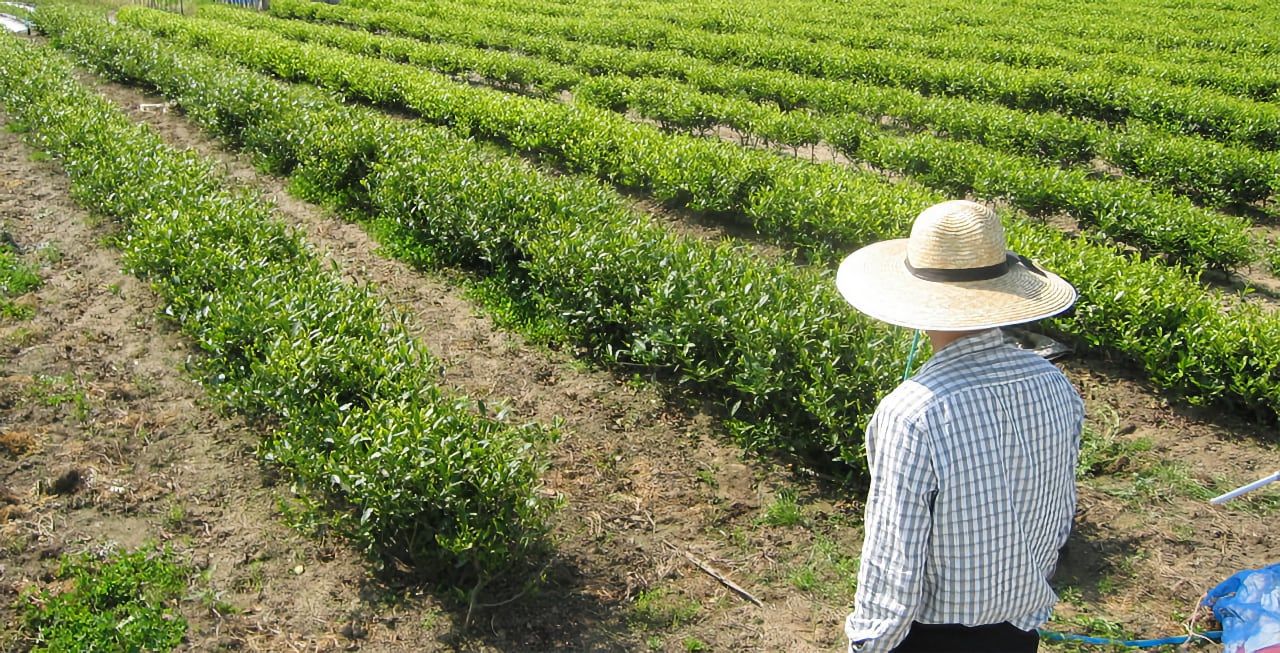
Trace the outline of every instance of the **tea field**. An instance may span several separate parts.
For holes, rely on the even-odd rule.
[[[1054,581],[1062,602],[1046,630],[1106,637],[1169,636],[1207,628],[1197,599],[1230,573],[1280,560],[1280,491],[1268,488],[1219,508],[1206,500],[1280,467],[1280,209],[1280,9],[1256,0],[1008,3],[661,0],[276,0],[260,10],[211,2],[173,6],[41,3],[2,10],[33,22],[36,35],[0,38],[0,223],[4,272],[0,542],[0,642],[14,650],[153,648],[167,650],[839,650],[857,579],[865,471],[861,432],[875,405],[902,377],[912,334],[861,317],[835,293],[834,268],[842,255],[874,240],[903,237],[922,208],[958,196],[991,204],[1002,216],[1013,248],[1073,282],[1081,296],[1072,312],[1033,327],[1073,349],[1059,363],[1087,400],[1076,525]],[[1108,650],[1101,646],[1045,641],[1043,650]]]

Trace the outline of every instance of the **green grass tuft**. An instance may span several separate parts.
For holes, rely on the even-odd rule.
[[[691,598],[684,597],[662,588],[654,588],[641,592],[637,596],[632,611],[632,624],[648,630],[662,630],[679,627],[692,622],[698,614],[700,609],[698,602]]]
[[[765,525],[783,527],[792,527],[802,525],[806,520],[802,509],[798,503],[794,490],[786,489],[779,493],[774,502],[766,507],[759,521]]]
[[[63,557],[56,578],[71,580],[70,589],[60,592],[42,589],[25,592],[23,596],[22,621],[35,653],[65,651],[169,651],[182,642],[188,624],[176,609],[177,601],[185,594],[192,571],[175,560],[172,553],[166,549],[161,551],[139,551],[113,554],[101,559],[88,554]]]
[[[29,319],[33,313],[33,309],[28,306],[11,301],[33,290],[41,285],[41,280],[34,268],[23,263],[14,249],[8,245],[0,245],[0,316],[14,321]]]

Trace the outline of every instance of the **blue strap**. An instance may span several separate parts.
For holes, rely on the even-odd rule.
[[[1054,632],[1041,629],[1038,632],[1041,638],[1051,641],[1074,641],[1089,644],[1119,646],[1134,648],[1150,648],[1160,646],[1184,644],[1193,638],[1203,638],[1216,642],[1221,641],[1222,631],[1212,631],[1189,635],[1159,639],[1133,640],[1122,640]]]

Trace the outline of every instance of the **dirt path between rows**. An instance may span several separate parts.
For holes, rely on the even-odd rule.
[[[0,395],[3,435],[0,439],[0,612],[7,629],[17,626],[13,605],[23,587],[49,580],[58,555],[165,544],[209,576],[193,589],[206,595],[183,609],[193,623],[190,650],[229,648],[290,650],[291,646],[321,645],[335,650],[346,642],[339,630],[356,618],[366,571],[340,544],[300,536],[278,517],[277,502],[289,493],[257,465],[253,450],[260,436],[233,418],[222,417],[205,401],[202,389],[181,371],[194,351],[187,340],[158,315],[161,305],[146,284],[121,271],[119,253],[103,244],[113,229],[71,203],[66,176],[8,130],[0,131],[0,226],[20,245],[27,260],[38,263],[45,284],[26,300],[36,309],[33,320],[0,325]],[[0,648],[23,650],[13,632],[0,634]],[[236,607],[236,613],[218,614],[222,602]]]
[[[94,81],[98,89],[134,117],[155,127],[171,144],[192,148],[223,163],[231,179],[258,189],[279,206],[279,213],[351,279],[368,284],[412,318],[412,329],[445,364],[444,383],[492,406],[508,406],[513,419],[550,423],[559,417],[565,426],[546,482],[567,501],[556,529],[558,555],[536,597],[481,611],[472,620],[485,625],[461,636],[444,623],[459,617],[446,611],[428,627],[383,626],[375,614],[364,625],[366,647],[394,629],[397,644],[385,650],[406,650],[412,643],[444,638],[457,646],[508,649],[512,643],[533,649],[632,649],[653,635],[635,624],[629,610],[637,598],[666,597],[671,604],[724,604],[694,624],[683,624],[681,638],[696,637],[718,649],[803,650],[836,642],[844,608],[829,609],[815,638],[813,606],[767,588],[754,590],[774,604],[765,612],[732,597],[723,587],[689,566],[667,542],[736,575],[741,553],[705,536],[705,532],[745,530],[786,477],[763,463],[742,461],[742,453],[713,428],[709,416],[671,407],[654,388],[620,380],[613,374],[588,370],[565,354],[532,349],[518,337],[498,331],[451,285],[376,254],[377,245],[362,229],[288,196],[281,181],[258,174],[246,160],[222,149],[176,113],[163,108],[163,100],[119,85]],[[752,534],[751,556],[767,568],[771,533]],[[833,527],[842,547],[856,547],[857,533],[852,527]],[[428,597],[409,601],[408,610],[443,610]],[[842,521],[857,511],[833,504],[828,509]],[[315,639],[320,630],[293,622],[299,633]],[[382,593],[418,590],[383,586]],[[494,603],[510,596],[490,596]]]
[[[566,499],[555,529],[557,555],[546,568],[547,583],[527,593],[517,582],[494,587],[465,630],[458,602],[388,576],[378,576],[337,538],[304,536],[287,527],[278,507],[290,494],[251,454],[257,435],[206,406],[199,388],[179,371],[191,349],[162,321],[146,285],[120,273],[117,255],[99,242],[108,229],[69,204],[65,177],[7,132],[0,136],[0,219],[28,250],[45,241],[57,242],[31,324],[4,326],[4,433],[27,431],[39,446],[3,457],[7,502],[0,603],[24,584],[40,579],[58,551],[168,541],[209,571],[208,590],[241,613],[224,615],[191,605],[191,650],[582,650],[839,650],[852,587],[852,563],[860,543],[857,502],[741,455],[707,415],[671,406],[655,388],[582,367],[565,352],[545,352],[494,328],[452,284],[382,257],[364,230],[287,195],[281,180],[258,174],[244,157],[229,153],[156,97],[85,76],[89,83],[170,141],[221,161],[230,177],[271,197],[287,220],[351,279],[367,283],[410,316],[414,331],[445,364],[444,383],[492,405],[508,406],[514,420],[564,421],[564,436],[554,448],[548,486]],[[1111,620],[1141,634],[1171,634],[1201,591],[1234,570],[1273,561],[1280,553],[1272,511],[1210,508],[1165,486],[1137,478],[1145,457],[1180,461],[1193,479],[1248,481],[1280,459],[1274,439],[1241,421],[1172,408],[1141,383],[1101,361],[1076,361],[1064,366],[1087,398],[1091,425],[1122,443],[1150,442],[1149,450],[1118,461],[1081,489],[1081,514],[1058,583],[1064,589],[1063,615]],[[764,609],[748,604],[693,567],[669,544],[715,566],[765,601]],[[45,495],[36,487],[75,468],[88,480],[71,495]],[[48,406],[60,383],[87,396],[88,415],[72,401]],[[792,488],[798,519],[786,518],[783,488]]]

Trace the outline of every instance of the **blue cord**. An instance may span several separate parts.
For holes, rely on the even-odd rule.
[[[1185,644],[1194,637],[1189,635],[1159,639],[1135,640],[1121,640],[1098,637],[1059,633],[1045,630],[1039,630],[1039,635],[1044,639],[1051,641],[1074,641],[1090,644],[1120,646],[1135,648],[1150,648],[1160,646]],[[1196,638],[1203,637],[1215,642],[1221,641],[1222,631],[1210,631],[1196,634]]]
[[[915,356],[916,354],[921,332],[915,329],[907,361],[903,374],[903,381],[907,380],[911,373]]]

